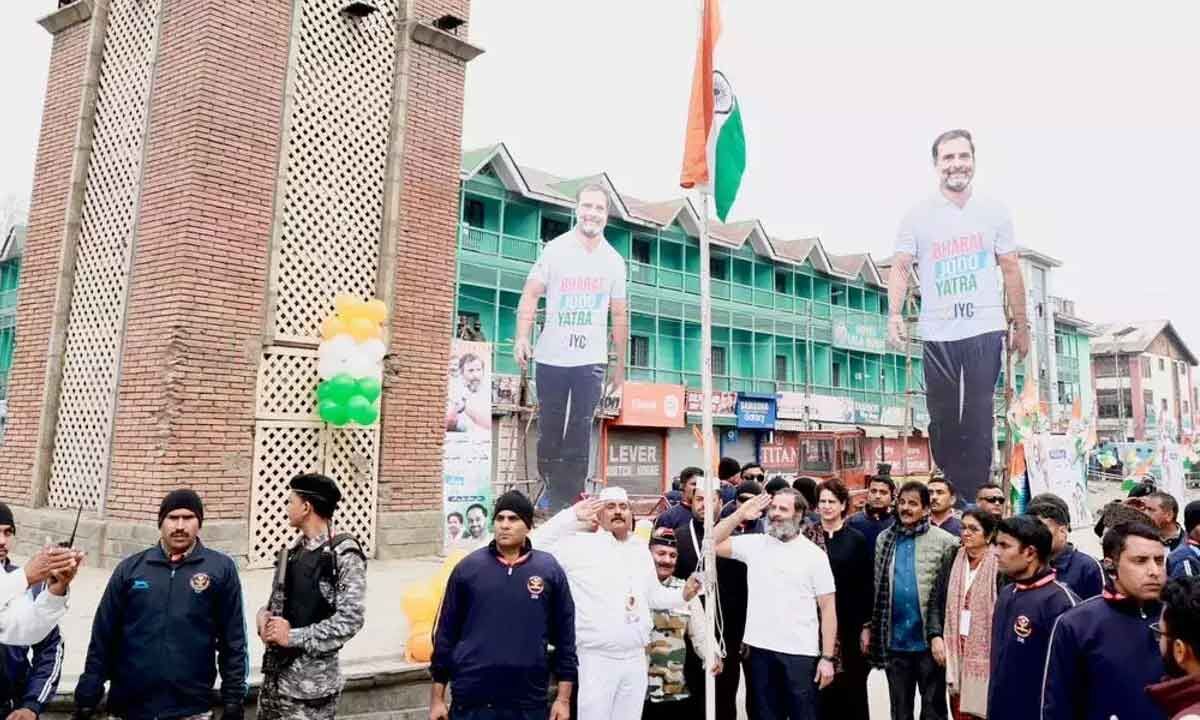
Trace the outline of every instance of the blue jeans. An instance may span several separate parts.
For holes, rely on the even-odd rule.
[[[538,421],[539,437],[537,451],[539,472],[545,485],[547,497],[552,513],[573,505],[585,486],[591,453],[591,432],[595,411],[602,395],[605,365],[593,364],[571,367],[560,367],[537,362],[535,372],[538,407]]]
[[[973,503],[979,486],[990,481],[993,450],[994,394],[1001,366],[1004,332],[992,332],[965,339],[947,342],[925,341],[923,351],[923,359],[928,411],[930,416],[929,434],[931,450],[936,463],[955,486],[960,503]],[[1036,376],[1026,379],[1031,382],[1037,382]]]
[[[749,679],[750,689],[753,696],[751,720],[817,720],[817,686],[814,679],[818,657],[788,654],[751,647],[749,656],[750,668]]]

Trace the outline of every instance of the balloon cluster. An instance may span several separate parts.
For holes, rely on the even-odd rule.
[[[323,339],[318,348],[318,373],[321,380],[316,389],[318,413],[322,420],[336,426],[342,426],[352,421],[360,425],[370,425],[377,421],[379,413],[377,402],[382,392],[382,362],[386,350],[382,338],[382,324],[387,316],[386,305],[380,300],[363,301],[351,295],[339,295],[335,300],[335,311],[322,322],[321,331]]]
[[[409,636],[406,645],[407,659],[411,662],[429,662],[433,652],[432,631],[450,573],[460,560],[466,555],[466,551],[459,551],[448,555],[441,568],[431,577],[408,585],[401,593],[401,606],[409,624]]]

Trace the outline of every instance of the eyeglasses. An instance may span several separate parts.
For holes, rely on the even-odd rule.
[[[1002,503],[1004,499],[1002,495],[998,495],[994,496],[983,496],[979,497],[979,502],[998,503]]]
[[[743,480],[750,480],[757,481],[761,480],[764,476],[764,474],[754,473],[747,474],[742,475]]]
[[[1161,621],[1159,621],[1149,625],[1149,627],[1156,637],[1157,638],[1164,636],[1166,633],[1162,625]]]

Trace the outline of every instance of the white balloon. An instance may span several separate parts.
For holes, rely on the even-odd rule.
[[[360,352],[348,357],[346,364],[346,371],[352,376],[356,378],[360,378],[370,374],[374,365],[364,352]]]
[[[323,380],[329,379],[338,373],[338,366],[334,358],[327,356],[320,356],[318,359],[318,371],[319,377]]]
[[[370,359],[372,363],[377,363],[381,362],[386,352],[386,347],[380,338],[371,339],[359,344],[361,350]]]

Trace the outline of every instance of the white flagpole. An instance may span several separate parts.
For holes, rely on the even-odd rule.
[[[717,486],[716,469],[713,465],[713,444],[711,336],[710,250],[709,244],[709,188],[701,187],[702,218],[699,242],[700,262],[702,428],[702,446],[705,472],[704,479],[705,504],[703,556],[704,580],[706,597],[705,616],[708,644],[708,661],[705,671],[705,720],[715,720],[715,676],[708,670],[715,662],[718,652],[716,634],[716,580],[715,547],[712,541],[714,520],[718,505],[712,501],[713,493]]]

